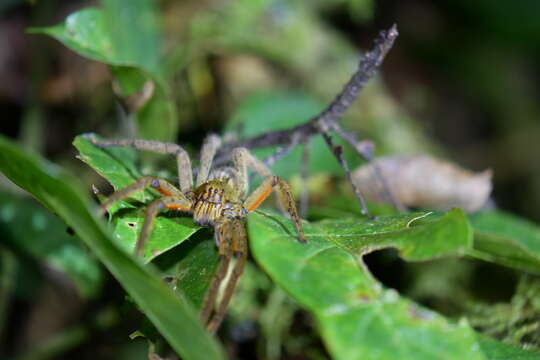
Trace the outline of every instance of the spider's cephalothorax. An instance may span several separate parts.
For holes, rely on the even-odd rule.
[[[272,174],[266,165],[254,157],[246,148],[237,148],[232,151],[233,166],[216,169],[210,173],[213,158],[220,144],[218,136],[211,135],[206,139],[201,152],[201,157],[195,187],[193,185],[191,162],[185,150],[177,144],[132,139],[124,140],[100,141],[91,136],[88,137],[94,144],[101,147],[116,146],[129,146],[141,150],[147,150],[176,156],[178,169],[179,189],[163,179],[147,176],[141,178],[133,184],[112,194],[101,206],[101,212],[105,212],[113,203],[129,196],[135,192],[150,187],[155,189],[163,195],[148,205],[144,223],[135,248],[136,255],[140,255],[144,245],[151,232],[154,220],[160,209],[174,210],[190,213],[197,224],[213,227],[220,257],[220,262],[214,279],[209,286],[202,308],[201,316],[209,331],[214,332],[222,321],[239,277],[242,273],[247,255],[247,236],[243,220],[249,212],[254,211],[275,189],[281,208],[289,213],[295,226],[300,242],[306,242],[296,210],[295,203],[288,186],[283,180]],[[266,178],[252,193],[248,195],[248,167]],[[228,272],[229,266],[233,257],[236,261],[228,281],[224,286],[222,297],[216,302],[217,296],[222,283]]]

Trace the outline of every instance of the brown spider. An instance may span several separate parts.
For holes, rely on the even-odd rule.
[[[232,151],[233,166],[218,168],[210,172],[212,162],[221,140],[215,135],[210,135],[203,144],[197,180],[194,189],[191,163],[186,151],[177,144],[135,139],[101,141],[91,136],[87,137],[98,147],[127,146],[137,149],[176,155],[180,190],[160,177],[144,176],[131,185],[112,194],[99,208],[102,215],[112,204],[148,187],[154,188],[164,196],[155,200],[147,207],[144,223],[135,248],[135,254],[139,256],[152,230],[153,222],[160,209],[167,209],[190,213],[197,224],[205,226],[213,226],[215,233],[214,238],[219,251],[220,261],[215,276],[208,289],[202,308],[201,317],[209,332],[215,332],[223,319],[237,282],[243,271],[248,251],[246,231],[243,222],[248,213],[257,209],[273,190],[276,190],[281,208],[289,213],[296,228],[300,242],[306,243],[293,197],[286,182],[271,173],[267,166],[255,157],[245,148],[237,148]],[[248,166],[266,178],[248,197]],[[233,255],[237,260],[219,302],[216,301],[220,287],[229,270],[229,264]]]

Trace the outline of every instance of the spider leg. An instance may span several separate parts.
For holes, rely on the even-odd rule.
[[[233,254],[237,259],[228,281],[225,286],[222,297],[220,300],[216,310],[207,325],[207,330],[212,333],[215,332],[223,320],[235,289],[237,283],[243,272],[247,256],[247,237],[243,223],[239,219],[226,224],[227,229],[224,231],[228,231],[232,236],[232,240],[231,245]]]
[[[135,256],[140,256],[147,240],[151,233],[154,221],[160,209],[164,209],[164,208],[181,211],[190,211],[191,207],[190,203],[171,197],[165,197],[158,199],[154,200],[147,208],[144,221],[143,226],[136,243],[135,250]]]
[[[197,175],[196,186],[197,187],[201,185],[207,181],[210,170],[215,154],[217,150],[221,144],[221,141],[219,137],[215,135],[209,135],[205,140],[201,152],[200,157],[200,161],[199,170]]]
[[[190,208],[192,203],[181,191],[165,180],[150,176],[144,176],[136,181],[134,184],[115,192],[109,196],[107,200],[100,206],[99,213],[101,215],[115,202],[124,199],[134,193],[142,190],[148,187],[151,187],[155,189],[165,196],[171,196],[184,203]]]
[[[242,198],[247,194],[249,186],[248,175],[248,166],[252,169],[258,174],[264,177],[272,176],[272,172],[265,164],[250,153],[248,149],[244,148],[235,148],[232,152],[232,156],[235,168],[237,172],[236,181],[237,181],[237,185],[241,192]]]
[[[155,152],[163,154],[171,154],[176,156],[177,160],[178,178],[181,191],[185,193],[192,190],[193,186],[193,179],[191,162],[187,153],[182,147],[176,144],[149,140],[137,139],[102,140],[97,140],[93,135],[88,135],[87,138],[94,144],[99,147],[106,147],[125,146],[134,148],[139,150],[143,150]]]
[[[227,231],[226,227],[220,226],[216,226],[215,231],[216,243],[218,244],[220,261],[213,280],[208,289],[203,304],[201,314],[201,319],[204,324],[207,324],[214,309],[215,302],[219,291],[220,286],[227,274],[231,257],[231,251],[230,247],[231,241],[230,237],[231,233]]]
[[[274,175],[272,175],[264,180],[247,198],[244,203],[244,207],[250,212],[258,208],[270,194],[272,190],[276,191],[277,196],[281,207],[287,211],[290,215],[297,232],[299,241],[303,243],[307,242],[301,226],[300,219],[298,215],[294,199],[287,183],[280,178]]]

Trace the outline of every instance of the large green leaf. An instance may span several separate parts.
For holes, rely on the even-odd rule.
[[[3,241],[10,246],[38,260],[47,262],[53,268],[63,272],[71,278],[82,296],[91,297],[98,294],[102,284],[102,273],[97,261],[83,248],[81,243],[71,235],[68,234],[66,224],[30,199],[5,193],[0,193],[0,231],[3,235]]]
[[[393,289],[383,289],[367,270],[361,261],[361,255],[373,250],[389,246],[396,247],[405,258],[417,260],[452,254],[463,254],[471,244],[472,232],[463,211],[455,209],[444,215],[425,213],[383,217],[374,221],[358,219],[330,220],[314,224],[305,224],[304,229],[310,244],[303,245],[295,241],[294,231],[288,222],[284,223],[279,218],[254,214],[250,216],[249,227],[252,251],[256,259],[275,281],[287,291],[300,303],[314,313],[325,343],[335,359],[455,359],[461,357],[469,359],[484,359],[473,330],[464,322],[452,323],[439,315],[401,297]]]
[[[540,229],[536,224],[499,210],[478,213],[471,216],[471,221],[475,231],[474,242],[474,247],[471,251],[472,256],[485,260],[494,262],[513,267],[533,273],[540,274]]]
[[[97,147],[85,136],[77,136],[73,143],[80,153],[79,158],[86,163],[112,184],[116,191],[136,182],[136,180],[142,176],[136,167],[136,150],[125,147],[117,147],[101,148]],[[186,240],[201,227],[194,225],[192,220],[188,218],[175,216],[158,216],[155,220],[152,233],[143,250],[142,257],[147,263],[157,256]],[[133,252],[144,221],[144,209],[138,208],[131,204],[121,201],[111,212],[113,216],[113,237],[122,248],[129,252]],[[149,189],[132,195],[131,199],[148,203],[156,196]]]
[[[34,155],[26,154],[6,139],[0,137],[0,170],[15,183],[30,193],[68,224],[106,266],[176,351],[185,359],[223,359],[223,354],[218,345],[205,331],[195,310],[185,302],[181,301],[163,284],[151,267],[144,267],[116,246],[103,225],[92,214],[95,209],[84,195],[75,179],[53,165]]]
[[[42,33],[53,37],[80,55],[98,61],[111,65],[119,83],[122,95],[127,96],[140,89],[147,80],[154,82],[154,90],[151,98],[135,115],[140,137],[161,140],[171,140],[175,138],[178,126],[175,106],[168,83],[162,77],[159,62],[158,23],[155,2],[145,0],[113,1],[105,0],[103,9],[93,8],[86,8],[69,15],[63,23],[54,26],[28,29],[32,33]]]

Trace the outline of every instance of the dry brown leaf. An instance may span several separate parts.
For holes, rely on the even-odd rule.
[[[487,201],[492,189],[491,170],[475,173],[462,168],[455,164],[426,155],[417,156],[392,156],[377,158],[373,165],[378,167],[389,187],[393,196],[406,207],[418,207],[445,210],[455,207],[459,207],[468,212],[473,212],[481,208]],[[379,202],[387,201],[384,196],[383,186],[374,173],[372,165],[366,165],[358,168],[354,171],[353,178],[365,196],[372,201]]]

